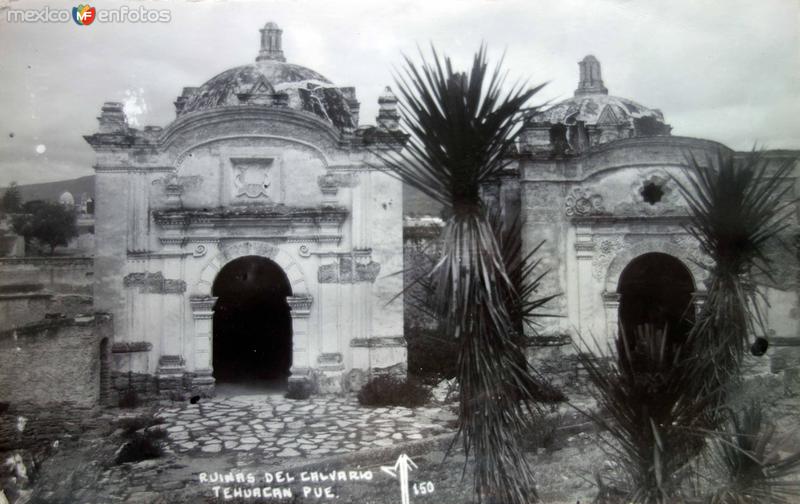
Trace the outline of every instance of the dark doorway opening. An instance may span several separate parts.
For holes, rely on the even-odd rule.
[[[233,260],[221,269],[214,282],[212,293],[218,298],[214,308],[213,325],[213,362],[214,376],[218,382],[238,383],[252,385],[262,382],[273,385],[277,382],[286,382],[292,362],[292,321],[286,297],[292,294],[291,287],[284,271],[274,262],[266,258],[255,256],[247,256]]]
[[[648,253],[637,257],[628,264],[620,275],[618,290],[620,295],[619,318],[621,328],[631,344],[635,345],[635,335],[640,334],[645,325],[659,331],[666,330],[667,342],[672,346],[683,344],[694,321],[694,312],[692,298],[695,288],[691,273],[683,263],[675,257],[662,253]]]

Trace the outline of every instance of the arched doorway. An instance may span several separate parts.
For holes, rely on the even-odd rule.
[[[694,281],[690,271],[679,259],[667,254],[654,252],[641,255],[633,259],[621,273],[617,289],[620,295],[619,314],[620,329],[627,335],[637,335],[642,326],[649,325],[658,330],[667,330],[667,341],[673,345],[678,345],[684,342],[694,320],[694,313],[692,300],[695,289]],[[632,343],[635,338],[628,338]]]
[[[258,256],[244,256],[229,262],[217,274],[212,289],[213,296],[217,297],[213,318],[213,370],[215,379],[219,382],[252,384],[270,381],[286,381],[292,362],[292,321],[286,297],[292,295],[290,283],[284,271],[272,260]]]

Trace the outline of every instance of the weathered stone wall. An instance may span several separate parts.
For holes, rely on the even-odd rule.
[[[341,375],[346,369],[390,366],[404,361],[402,298],[402,256],[402,183],[376,168],[372,154],[355,146],[323,120],[295,111],[245,107],[235,110],[214,110],[180,117],[155,138],[139,138],[150,146],[146,152],[134,149],[114,136],[92,138],[97,154],[95,288],[97,308],[114,314],[115,344],[149,344],[149,349],[114,353],[115,384],[126,388],[129,376],[134,388],[149,395],[154,379],[160,394],[166,383],[194,378],[205,386],[213,382],[213,284],[220,269],[229,262],[245,255],[268,257],[284,270],[292,286],[293,346],[292,376],[303,375],[313,368],[324,368],[329,375]]]
[[[7,287],[24,285],[28,286],[35,285],[54,293],[91,295],[94,280],[93,275],[93,260],[89,257],[15,257],[13,258],[0,258],[0,287]]]
[[[105,313],[69,318],[52,318],[0,333],[0,401],[13,403],[28,403],[40,405],[55,403],[68,403],[80,406],[92,406],[99,402],[101,387],[101,341],[105,338],[112,339],[111,317]]]

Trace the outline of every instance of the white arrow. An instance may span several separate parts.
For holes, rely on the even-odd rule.
[[[401,454],[398,458],[394,466],[381,466],[381,470],[393,477],[399,479],[401,490],[401,504],[410,504],[409,485],[409,472],[418,466],[405,454]]]

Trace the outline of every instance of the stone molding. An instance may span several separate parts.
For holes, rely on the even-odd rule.
[[[188,176],[178,176],[174,171],[162,177],[156,179],[152,181],[152,185],[158,185],[163,186],[164,193],[169,198],[178,198],[183,194],[186,189],[194,189],[198,187],[202,184],[203,179],[200,175]]]
[[[225,264],[240,257],[255,255],[268,254],[268,258],[276,263],[284,272],[291,285],[292,293],[296,296],[305,296],[308,290],[303,270],[297,263],[293,255],[278,247],[265,243],[263,239],[242,239],[242,237],[234,237],[221,250],[207,261],[192,289],[192,294],[210,297],[213,283],[218,273]]]
[[[211,123],[229,122],[246,124],[251,128],[253,122],[264,120],[304,127],[318,131],[332,143],[338,146],[348,143],[345,135],[330,123],[313,113],[284,107],[273,107],[261,105],[234,105],[217,107],[213,109],[193,111],[183,114],[165,128],[157,143],[157,147],[161,150],[165,150],[185,132],[204,127]],[[231,139],[250,138],[261,138],[282,140],[307,146],[314,150],[328,165],[331,161],[320,147],[311,143],[287,136],[270,134],[243,133],[238,134],[214,137],[193,145],[182,152],[177,158],[180,162],[190,150],[214,142]]]
[[[333,173],[328,170],[328,173],[319,176],[317,180],[321,191],[325,195],[335,196],[338,192],[339,188],[351,188],[357,186],[359,182],[357,173]]]
[[[236,241],[238,242],[226,243],[221,244],[219,248],[222,260],[229,261],[247,255],[255,255],[267,258],[272,259],[277,255],[278,249],[271,245],[262,241]]]
[[[157,173],[169,173],[174,171],[174,167],[170,166],[132,166],[128,165],[122,166],[108,166],[94,165],[93,168],[96,173],[132,173],[136,174]]]
[[[124,277],[123,282],[124,287],[129,288],[133,288],[138,287],[140,293],[159,294],[183,294],[186,290],[186,282],[178,279],[166,279],[161,272],[149,273],[151,272],[141,272],[139,273],[130,273]]]
[[[168,245],[182,247],[188,244],[218,244],[233,241],[251,240],[266,241],[277,243],[323,243],[338,244],[342,238],[342,234],[318,234],[314,233],[310,234],[272,234],[260,233],[262,234],[226,236],[195,235],[191,236],[168,236],[159,238],[159,242],[163,245]],[[129,255],[135,254],[144,256],[149,253],[146,251],[139,251],[133,252],[129,251]],[[172,253],[164,252],[163,255],[179,255],[179,253]],[[150,256],[154,257],[158,257],[158,253],[151,253]],[[187,252],[182,255],[193,255],[193,252]],[[202,257],[203,253],[195,257]]]
[[[167,208],[159,209],[152,211],[155,223],[165,229],[178,229],[183,230],[190,228],[238,225],[252,227],[274,227],[288,230],[292,224],[313,225],[321,226],[328,225],[341,226],[349,215],[348,208],[330,205],[323,205],[315,207],[299,207],[280,205],[275,205],[252,207],[241,207],[209,209]]]
[[[313,301],[313,297],[309,295],[302,295],[300,296],[288,296],[286,299],[290,309],[292,318],[306,318],[310,316],[310,312]]]
[[[190,298],[190,304],[192,311],[192,315],[194,319],[213,319],[213,309],[218,297],[207,295],[192,295]]]
[[[383,337],[353,338],[350,343],[350,347],[355,348],[359,347],[368,348],[379,348],[402,347],[406,347],[407,345],[405,337],[401,336],[385,336]]]
[[[114,342],[111,348],[111,353],[118,354],[132,353],[143,352],[149,352],[152,348],[152,343],[145,341],[138,341],[134,342]]]
[[[617,246],[609,248],[604,247],[602,243],[599,248],[603,257],[595,256],[598,263],[593,266],[602,271],[605,265],[605,292],[616,292],[620,275],[626,266],[635,258],[646,253],[664,253],[672,256],[680,260],[690,273],[697,291],[705,291],[704,281],[708,276],[709,271],[702,266],[707,259],[700,250],[695,240],[689,235],[671,235],[663,236],[653,235],[652,237],[634,242],[626,238],[614,240]]]
[[[343,357],[341,353],[335,352],[337,353],[324,353],[320,354],[317,358],[317,363],[320,370],[344,370],[344,361]]]
[[[365,255],[352,253],[339,255],[333,263],[320,265],[318,271],[318,282],[321,284],[348,284],[364,282],[370,283],[374,283],[381,269],[381,264],[372,260],[371,254]]]

